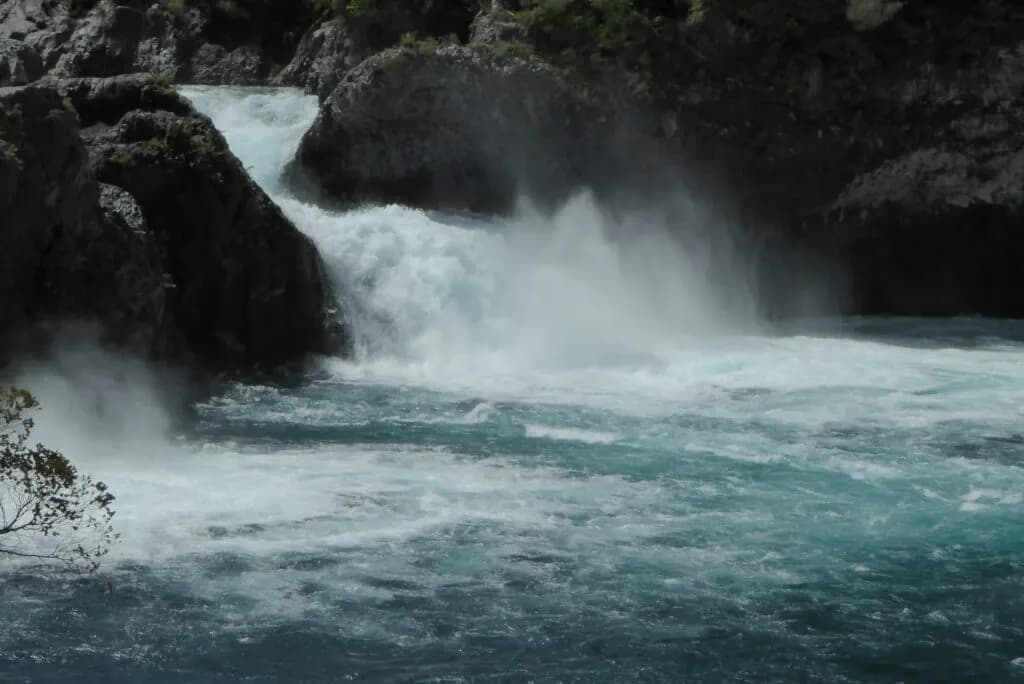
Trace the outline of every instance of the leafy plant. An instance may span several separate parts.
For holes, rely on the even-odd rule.
[[[74,569],[94,571],[117,537],[111,523],[114,497],[105,484],[83,475],[61,454],[40,444],[33,445],[28,441],[35,423],[26,414],[39,406],[36,400],[27,390],[0,387],[0,555],[59,561]]]

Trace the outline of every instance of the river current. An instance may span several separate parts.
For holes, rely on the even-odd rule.
[[[622,240],[622,223],[656,221],[649,216],[610,218],[595,197],[580,194],[551,216],[525,207],[506,220],[445,216],[390,205],[335,212],[293,198],[280,182],[281,171],[316,114],[316,101],[295,91],[188,87],[184,93],[210,116],[257,180],[320,248],[354,331],[355,357],[318,359],[308,376],[277,383],[225,385],[184,428],[160,409],[161,384],[138,364],[81,349],[23,376],[44,403],[38,437],[65,452],[117,493],[119,542],[96,576],[83,577],[25,565],[0,565],[0,682],[632,682],[732,681],[855,682],[1024,681],[1024,323],[980,320],[818,319],[782,329],[759,324],[743,277],[721,279],[733,257],[713,257],[652,229]]]

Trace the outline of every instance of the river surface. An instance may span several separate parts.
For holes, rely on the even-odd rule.
[[[294,91],[188,88],[184,92],[217,123],[252,174],[321,250],[354,331],[354,359],[319,359],[307,376],[277,383],[225,385],[183,429],[159,409],[160,385],[137,366],[85,351],[25,376],[45,404],[38,435],[112,486],[121,539],[96,576],[82,577],[25,565],[0,566],[0,681],[7,682],[857,682],[1024,681],[1024,325],[1017,322],[821,319],[782,330],[758,325],[741,277],[721,283],[722,263],[653,229],[623,241],[620,226],[590,196],[580,195],[551,217],[523,208],[514,218],[491,220],[430,214],[393,206],[334,212],[292,198],[278,179],[316,113],[315,100]]]

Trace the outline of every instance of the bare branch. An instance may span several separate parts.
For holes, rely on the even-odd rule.
[[[116,537],[111,522],[114,512],[111,506],[114,499],[105,484],[79,474],[76,469],[63,455],[40,444],[29,446],[28,440],[34,424],[24,413],[39,406],[29,393],[16,388],[0,388],[0,537],[21,542],[16,546],[0,545],[0,555],[60,561],[73,568],[94,571]],[[45,547],[44,551],[22,549],[28,536],[46,540],[32,545]]]

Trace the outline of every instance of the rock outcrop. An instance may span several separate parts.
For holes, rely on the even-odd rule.
[[[316,250],[254,183],[213,126],[166,86],[142,76],[101,79],[72,79],[0,91],[4,116],[0,152],[0,210],[11,219],[0,234],[3,273],[0,326],[11,332],[68,316],[99,320],[110,342],[152,356],[190,363],[215,371],[275,365],[301,358],[306,353],[336,350],[338,335],[331,318],[334,306]],[[79,132],[77,110],[84,128]]]
[[[1024,14],[1014,3],[996,0],[968,4],[954,0],[634,0],[621,2],[488,0],[334,3],[275,0],[185,0],[25,0],[0,4],[0,82],[31,82],[40,70],[62,76],[148,70],[179,81],[231,84],[275,83],[300,86],[321,97],[321,113],[300,148],[291,176],[342,202],[393,201],[425,207],[504,211],[522,194],[551,203],[582,184],[628,195],[658,187],[660,178],[684,179],[698,195],[727,197],[767,255],[762,261],[768,282],[801,266],[786,255],[798,254],[843,284],[842,305],[850,313],[895,313],[1024,315],[1014,267],[1024,252],[1016,232],[1022,218]],[[92,113],[121,98],[126,81],[106,94],[68,95],[82,113],[126,134],[119,115]],[[192,119],[149,87],[142,109]],[[170,122],[136,117],[159,135]],[[772,311],[787,312],[784,291],[768,303]],[[129,143],[106,138],[109,149]]]
[[[472,22],[479,6],[474,0],[455,0],[448,2],[436,2],[432,0],[413,0],[408,2],[377,2],[360,5],[360,11],[347,10],[333,13],[313,25],[302,37],[291,61],[274,79],[274,84],[298,86],[324,99],[333,91],[345,73],[373,54],[392,47],[403,41],[441,39],[453,42],[465,42],[469,39]]]
[[[332,17],[312,29],[303,36],[292,59],[274,79],[274,84],[300,87],[323,100],[332,92],[347,71],[356,66],[371,53],[368,46],[358,44],[350,33],[344,20],[339,17]]]
[[[74,29],[74,20],[69,11],[68,3],[57,0],[21,0],[0,3],[0,38],[14,39],[27,45],[39,55],[44,73],[52,68],[63,53],[65,43]]]
[[[33,48],[20,41],[8,38],[0,38],[0,87],[24,85],[36,80],[43,75],[42,60]]]
[[[601,174],[639,151],[616,136],[638,137],[620,120],[568,86],[557,70],[482,46],[444,46],[394,48],[369,58],[347,74],[322,107],[317,120],[302,141],[291,173],[309,177],[329,196],[346,202],[368,199],[400,202],[417,206],[490,212],[507,210],[524,194],[541,201],[563,197],[581,184],[599,182]]]
[[[95,137],[90,143],[99,179],[127,189],[138,201],[149,224],[166,251],[165,267],[174,286],[169,295],[169,315],[192,349],[219,367],[283,362],[310,351],[326,351],[329,295],[318,254],[310,241],[296,230],[246,173],[209,120],[197,115],[181,116],[170,112],[131,110],[114,127]]]
[[[55,0],[29,0],[0,7],[0,37],[17,38],[40,54],[44,72],[56,77],[109,76],[137,72],[158,74],[177,82],[244,85],[262,84],[292,56],[298,36],[312,23],[312,7],[310,2],[235,0],[231,2],[167,2],[163,0],[83,0],[62,3]]]
[[[4,332],[4,346],[17,343],[18,333],[61,317],[99,319],[112,336],[126,335],[118,340],[138,352],[149,352],[157,342],[152,332],[161,324],[163,289],[158,273],[150,277],[156,253],[151,241],[101,209],[100,192],[90,168],[88,153],[79,134],[77,118],[68,101],[51,88],[28,87],[0,89],[0,212],[4,217],[0,237],[0,325]],[[145,275],[137,279],[132,275],[141,271]],[[111,198],[112,188],[103,194]]]
[[[757,120],[759,139],[736,125],[728,132],[735,145],[748,143],[764,156],[742,158],[736,166],[744,172],[730,181],[743,202],[761,209],[782,231],[782,243],[807,249],[833,270],[843,310],[861,314],[943,315],[970,314],[1024,316],[1024,290],[1012,266],[1024,257],[1024,241],[1018,229],[1024,220],[1024,76],[1024,23],[1004,17],[983,20],[976,13],[937,6],[916,14],[914,7],[886,5],[871,30],[860,24],[838,30],[849,53],[839,62],[808,62],[789,103],[790,125],[780,114]],[[780,98],[760,93],[764,113],[781,108]],[[717,111],[729,105],[722,94],[712,100]],[[932,22],[932,35],[910,33]],[[702,122],[704,131],[729,120],[720,116],[718,123]]]
[[[515,16],[502,0],[491,0],[490,5],[482,8],[471,23],[469,43],[474,44],[487,44],[492,45],[517,41],[521,42],[527,39],[526,29],[517,21]]]

